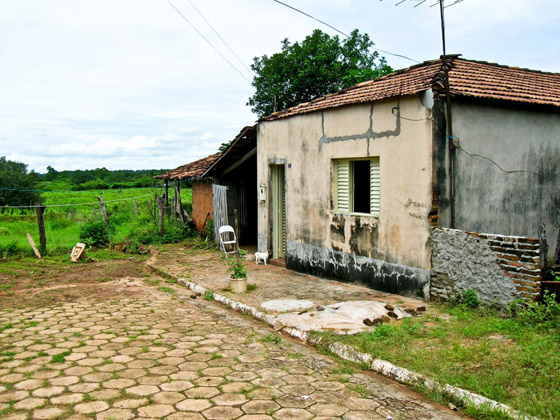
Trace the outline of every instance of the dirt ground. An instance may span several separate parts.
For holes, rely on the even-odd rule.
[[[0,309],[37,308],[59,303],[72,302],[82,298],[89,298],[99,301],[112,299],[116,296],[123,297],[132,297],[138,295],[138,290],[127,286],[126,280],[148,279],[157,276],[153,274],[141,258],[125,258],[120,260],[95,261],[73,264],[68,261],[47,259],[37,260],[26,258],[0,261]]]

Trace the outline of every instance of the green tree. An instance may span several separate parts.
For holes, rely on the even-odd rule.
[[[10,205],[17,206],[35,204],[39,199],[39,194],[34,191],[29,191],[35,189],[38,178],[36,172],[27,173],[27,167],[24,163],[7,160],[5,156],[0,157],[0,205]]]
[[[372,49],[374,44],[367,34],[360,34],[357,29],[351,32],[351,36],[341,41],[338,36],[331,36],[317,29],[301,42],[290,43],[288,39],[282,40],[282,51],[270,56],[254,57],[251,67],[255,74],[252,84],[256,90],[254,95],[249,98],[247,105],[251,106],[252,111],[260,117],[290,107],[362,82],[382,76],[392,71],[384,57],[379,57],[378,52]]]

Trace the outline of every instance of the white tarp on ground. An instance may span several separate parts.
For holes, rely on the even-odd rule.
[[[264,302],[260,305],[265,309],[270,310],[278,312],[285,312],[297,310],[304,310],[313,307],[314,302],[307,300],[283,299],[276,300],[272,300]]]
[[[293,327],[303,331],[332,331],[344,334],[353,334],[373,328],[364,324],[364,319],[374,320],[384,317],[388,317],[389,310],[385,308],[386,304],[381,302],[364,300],[362,301],[354,301],[342,302],[330,305],[324,307],[324,310],[318,310],[296,313],[290,313],[282,314],[277,317],[278,321],[286,327]],[[397,307],[392,310],[398,319],[411,316],[409,314]]]

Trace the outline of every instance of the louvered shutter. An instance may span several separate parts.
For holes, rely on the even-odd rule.
[[[350,161],[346,160],[340,160],[336,162],[337,186],[337,211],[343,213],[350,213]]]
[[[371,159],[370,166],[370,213],[374,215],[379,215],[380,211],[380,169],[379,158]]]

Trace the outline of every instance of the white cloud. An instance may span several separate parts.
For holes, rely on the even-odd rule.
[[[106,166],[110,168],[170,168],[215,152],[221,143],[232,139],[243,126],[254,123],[256,119],[245,104],[254,90],[164,1],[142,0],[50,0],[46,2],[19,0],[3,3],[0,18],[0,118],[0,153],[17,159],[40,171],[50,165],[60,170]],[[551,71],[560,70],[560,56],[555,53],[560,39],[560,11],[555,0],[466,0],[446,10],[448,53],[463,53],[464,57]],[[344,0],[291,0],[291,4],[346,32],[356,28],[369,33],[379,48],[421,60],[437,58],[442,52],[438,10],[427,2],[415,9],[413,0],[396,7],[392,1]],[[281,39],[300,40],[318,27],[332,34],[336,32],[275,2],[258,0],[213,1],[192,0],[248,67],[253,57],[278,52]],[[185,0],[173,0],[177,7],[235,64],[239,63]],[[383,53],[394,68],[402,68],[414,63]]]

